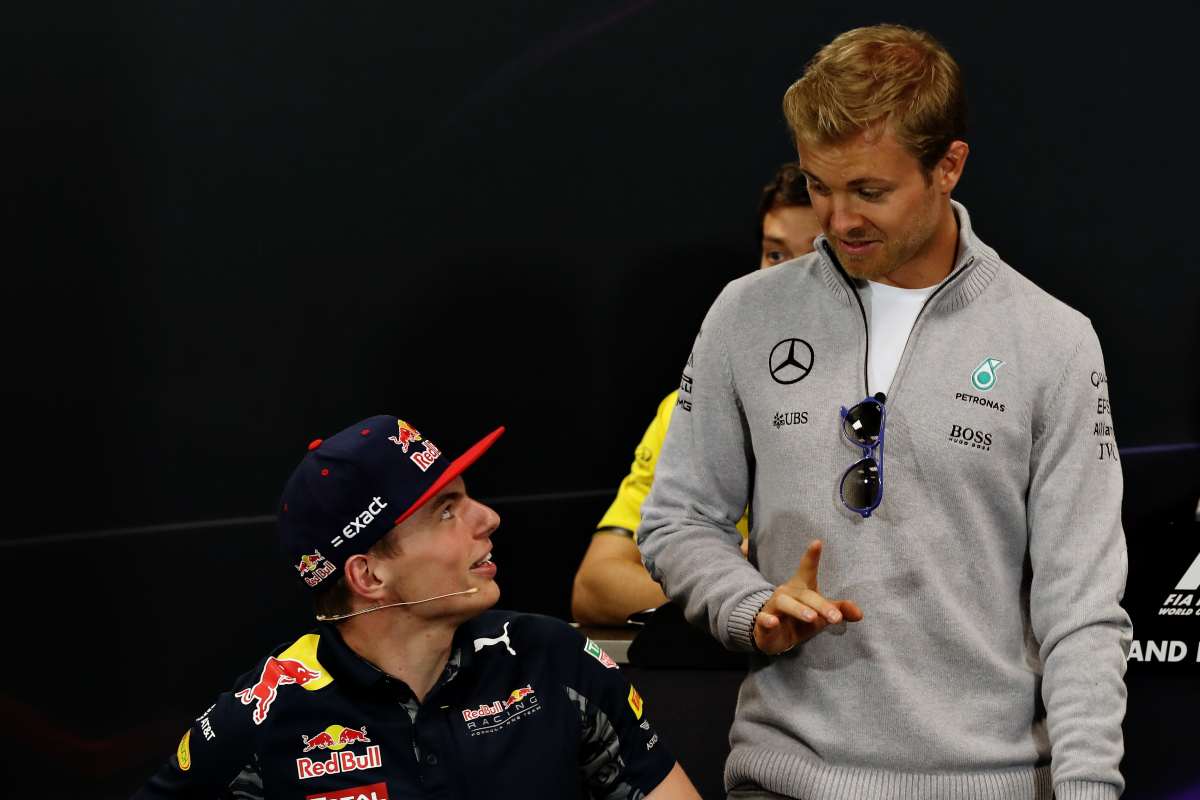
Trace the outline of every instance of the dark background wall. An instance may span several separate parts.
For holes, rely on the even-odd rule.
[[[1200,544],[1195,525],[1200,339],[1200,277],[1193,245],[1199,176],[1191,149],[1194,9],[1147,2],[1117,13],[1008,6],[995,12],[959,5],[639,2],[421,4],[233,3],[28,4],[5,14],[0,55],[4,292],[6,525],[0,535],[19,656],[6,659],[8,715],[46,733],[45,759],[67,731],[97,770],[78,779],[133,783],[175,743],[179,728],[259,653],[304,626],[304,603],[275,553],[269,516],[280,487],[308,441],[375,412],[400,413],[453,453],[502,422],[510,433],[470,477],[474,493],[493,499],[506,520],[496,548],[507,606],[566,615],[570,574],[656,403],[674,384],[700,318],[724,282],[756,266],[754,209],[759,187],[792,152],[778,103],[813,51],[845,28],[887,20],[926,28],[943,40],[964,66],[971,105],[971,158],[956,197],[969,206],[977,232],[1029,278],[1092,318],[1104,347],[1126,473],[1131,607],[1140,638],[1187,642],[1190,656],[1177,663],[1130,662],[1130,797],[1162,797],[1200,779],[1162,730],[1160,708],[1200,710],[1192,684],[1200,638],[1194,618],[1157,616]],[[144,738],[112,745],[114,734]]]

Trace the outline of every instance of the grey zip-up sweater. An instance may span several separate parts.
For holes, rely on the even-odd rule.
[[[954,203],[961,231],[956,265],[916,319],[886,401],[882,505],[867,519],[844,507],[837,491],[843,471],[863,454],[841,435],[839,410],[864,398],[869,310],[821,237],[816,253],[729,283],[709,312],[694,346],[637,536],[647,567],[693,622],[704,622],[727,647],[752,651],[752,619],[777,586],[791,577],[812,538],[825,540],[819,576],[822,595],[856,600],[866,618],[838,632],[827,630],[784,656],[756,656],[739,696],[726,771],[727,786],[749,783],[802,800],[905,798],[1116,798],[1125,786],[1118,769],[1123,752],[1124,672],[1132,625],[1121,606],[1128,564],[1120,516],[1122,486],[1101,349],[1089,321],[1023,278],[972,233],[966,209]],[[740,558],[735,524],[748,504],[751,516],[750,561]]]

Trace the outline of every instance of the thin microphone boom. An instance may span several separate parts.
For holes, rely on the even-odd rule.
[[[479,589],[474,587],[468,589],[430,597],[415,601],[403,601],[380,605],[341,614],[315,615],[317,620],[323,622],[337,621],[383,609],[400,606],[419,604],[452,596],[477,593]]]

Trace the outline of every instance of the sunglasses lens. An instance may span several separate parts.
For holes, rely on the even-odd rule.
[[[866,445],[874,444],[878,438],[882,421],[882,405],[872,402],[859,402],[848,411],[843,419],[843,428],[845,435],[853,441]]]
[[[841,496],[846,505],[857,511],[864,511],[877,505],[880,494],[879,468],[874,458],[864,458],[852,465],[844,474],[841,483]]]

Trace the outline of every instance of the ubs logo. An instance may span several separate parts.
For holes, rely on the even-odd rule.
[[[775,428],[779,428],[790,425],[804,425],[808,424],[809,416],[807,411],[787,411],[775,413],[772,423]]]
[[[814,350],[805,340],[797,338],[788,338],[777,343],[772,349],[769,355],[769,372],[774,381],[784,386],[799,382],[809,374],[814,363]]]
[[[953,424],[948,438],[950,442],[986,451],[990,451],[992,443],[992,433],[975,428]]]

